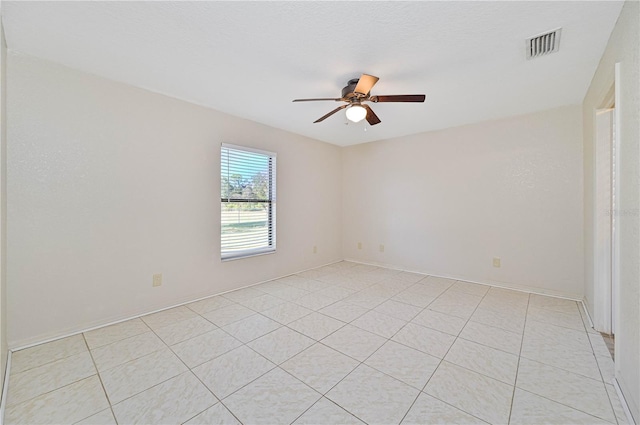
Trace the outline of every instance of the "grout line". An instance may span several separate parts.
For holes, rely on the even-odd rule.
[[[136,354],[121,363],[116,364],[107,368],[101,370],[97,367],[97,363],[94,362],[96,366],[96,370],[100,373],[104,373],[128,363],[135,361],[147,356],[158,352],[164,349],[166,347],[161,347],[156,349],[152,351],[146,352],[139,355]],[[95,348],[95,350],[99,350],[106,347],[129,340],[129,339],[138,338],[145,334],[149,333],[153,333],[153,331],[148,331],[148,332],[130,337],[128,337],[105,346]],[[160,341],[166,346],[166,343],[160,339]],[[90,351],[93,357],[92,349]]]
[[[424,392],[424,390],[432,378],[436,373],[444,361],[444,359],[450,350],[457,340],[459,336],[455,335],[453,341],[441,359],[440,357],[438,364],[421,389],[420,388],[416,397],[401,419],[400,423],[405,419],[415,404],[422,393],[428,396],[438,400],[447,404],[449,404],[431,395]],[[406,324],[411,323],[418,326],[423,326],[412,322],[413,319],[427,310],[429,306],[446,293],[456,284],[454,283],[450,285],[430,302],[415,316]],[[466,321],[462,329],[463,329],[469,321],[471,317],[488,292],[488,290],[481,298],[480,302],[476,306],[474,310]],[[438,330],[424,326],[422,327],[450,335],[448,333]],[[465,413],[470,414],[454,406],[451,406]],[[447,314],[445,313],[436,312],[442,314]],[[451,317],[457,317],[456,315]],[[401,344],[406,346],[405,344],[399,343]],[[416,349],[412,347],[408,348]]]
[[[612,383],[614,387],[622,406],[629,424],[635,424],[633,416],[630,409],[625,397],[620,387],[618,380],[615,377]]]
[[[511,423],[511,418],[513,411],[513,405],[515,397],[515,393],[517,386],[518,377],[519,373],[520,362],[522,357],[522,348],[524,344],[524,338],[525,336],[528,312],[531,300],[530,295],[527,299],[527,305],[525,315],[525,321],[523,327],[522,335],[521,339],[516,368],[516,374],[515,379],[513,385],[513,389],[510,406],[508,419],[507,423]]]
[[[193,376],[203,385],[206,390],[210,392],[217,401],[217,402],[210,406],[209,406],[200,412],[183,422],[186,422],[192,419],[205,411],[219,403],[238,420],[238,422],[242,424],[242,423],[231,410],[227,408],[227,406],[223,403],[221,399],[216,396],[213,392],[200,378],[182,359],[173,349],[170,345],[165,342],[160,336],[155,333],[155,330],[151,329],[154,334],[163,342],[172,353],[187,369],[188,373],[189,373]],[[214,357],[214,359],[223,355],[231,351],[234,349],[241,347],[243,345],[236,347],[224,353],[223,353],[216,357]],[[199,366],[213,359],[210,359],[198,365],[194,366],[194,368]],[[167,380],[162,382],[163,383],[178,376],[182,375],[182,373],[180,374],[175,376]],[[216,329],[220,329],[222,332],[227,333],[215,324],[213,325],[216,326]],[[185,341],[181,341],[175,344],[173,345],[175,345]],[[193,338],[194,338],[204,334],[201,334],[194,337]],[[162,383],[154,385],[154,388],[156,385],[160,385]],[[191,338],[187,339],[186,341],[190,339],[193,339]],[[146,391],[150,389],[150,388],[146,390],[143,391]],[[232,338],[234,337],[230,335]]]
[[[481,303],[486,297],[489,292],[489,289],[481,298],[474,310],[469,316],[466,320],[461,330],[455,337],[454,341],[449,348],[443,357],[441,363],[449,352],[451,348],[455,343],[459,337],[459,335],[464,329],[471,320],[471,318],[479,308]],[[428,305],[430,305],[434,302],[441,296],[450,290],[453,285],[451,285],[436,298],[433,302]],[[453,316],[446,313],[437,312],[437,313],[446,314],[453,317],[457,317],[458,316]],[[428,381],[423,388],[423,389],[427,387]],[[423,311],[428,309],[427,305]],[[442,332],[445,333],[447,332]],[[434,373],[435,375],[435,370]]]
[[[111,412],[115,422],[118,423],[112,404],[103,382],[92,352],[87,343],[86,338],[83,333],[83,340],[91,358],[93,364],[96,371],[96,374],[99,380],[105,396],[109,405],[109,409]],[[93,414],[100,413],[97,412]],[[81,419],[83,420],[87,418]],[[91,416],[91,415],[86,418]]]
[[[171,309],[218,296],[239,290],[253,287],[262,284],[277,280],[318,268],[329,266],[345,260],[338,260],[333,262],[322,265],[312,268],[269,279],[237,288],[194,299],[189,300],[165,307],[115,320],[102,324],[85,328],[35,342],[22,345],[14,348],[10,348],[13,352],[22,350],[50,342],[102,328],[128,321],[134,319]]]
[[[558,294],[551,294],[535,290],[535,288],[528,289],[512,287],[507,285],[502,285],[480,281],[470,280],[463,278],[433,274],[425,272],[420,272],[407,269],[403,269],[392,265],[380,265],[373,263],[364,262],[359,260],[345,258],[343,261],[372,266],[382,268],[386,268],[394,270],[399,270],[403,272],[411,273],[440,278],[481,285],[504,289],[531,294],[555,298],[565,299],[578,302],[582,301],[574,296]]]
[[[507,354],[514,356],[518,356],[519,355],[512,352],[506,351],[505,350],[501,348],[497,348],[480,342],[469,339],[466,337],[457,335],[459,336],[456,337],[465,341],[469,342],[501,352]],[[500,331],[509,332],[518,335],[522,340],[522,336],[515,332],[503,330],[503,329],[488,325],[483,325],[493,329],[500,330]],[[477,322],[470,322],[473,323],[479,323]]]
[[[31,371],[34,369],[45,366],[58,361],[64,360],[76,355],[81,354],[81,352],[73,352],[73,353],[57,358],[52,359],[54,360],[45,361],[47,362],[41,364],[37,364],[15,373],[16,375]],[[7,350],[9,351],[13,354],[15,354],[16,350]]]
[[[368,423],[362,419],[344,408],[331,399],[323,395],[320,399],[306,410],[291,423],[295,425],[295,422],[314,406],[321,401],[324,400],[334,405],[345,412],[349,415],[360,421],[364,424]]]
[[[576,332],[583,332],[587,334],[587,335],[592,334],[585,330],[583,322],[583,329],[578,329],[561,324],[545,322],[534,318],[530,318],[529,320],[538,324],[541,324],[546,326],[547,327],[556,327]],[[538,309],[543,310],[547,312],[554,312],[558,313],[563,314],[563,313],[548,309],[540,308]],[[537,307],[532,307],[535,308],[539,308]]]
[[[156,334],[154,330],[147,325],[149,329],[160,341],[165,347],[161,348],[145,354],[141,356],[130,359],[125,362],[104,370],[101,372],[106,372],[113,369],[138,360],[145,357],[159,352],[163,350],[168,349],[175,355],[171,349],[171,347],[167,344]],[[187,372],[181,372],[174,376],[170,377],[147,388],[131,395],[115,403],[116,405],[121,403],[138,395],[146,391],[164,383]],[[103,389],[111,408],[113,405],[103,385]],[[102,379],[94,359],[94,365],[96,368],[98,376],[102,385]],[[129,338],[128,337],[116,342],[119,342]],[[89,349],[90,354],[93,360],[93,355]],[[176,355],[177,359],[182,362],[182,360]],[[190,369],[186,368],[190,371]],[[86,338],[85,343],[86,345]],[[114,416],[115,419],[115,413]]]
[[[477,416],[465,411],[458,407],[446,401],[440,399],[434,396],[423,391],[420,391],[417,398],[416,398],[407,412],[403,417],[400,423],[404,420],[419,397],[423,394],[428,397],[432,398],[457,410],[469,416],[471,416],[477,419],[482,423],[489,424],[487,421]]]
[[[338,319],[325,315],[324,316],[326,317],[333,320],[337,321],[341,323],[341,326],[333,331],[332,331],[321,338],[317,339],[309,335],[305,334],[302,332],[290,327],[289,325],[283,325],[286,327],[291,330],[299,333],[315,341],[314,345],[324,339],[337,332],[348,324]],[[323,315],[323,314],[316,311],[316,313]],[[295,321],[290,323],[295,323]],[[302,319],[297,319],[300,320]],[[303,350],[304,351],[307,349]]]
[[[418,392],[415,398],[409,407],[400,420],[399,423],[402,423],[406,417],[412,409],[415,404],[420,396],[423,392],[422,390],[418,390]],[[438,368],[441,363],[441,361],[434,371],[425,384],[426,387],[426,385]],[[423,388],[424,390],[424,385]]]
[[[218,398],[214,393],[214,395],[227,410],[232,413],[232,414],[235,418],[235,414],[229,409],[226,406],[223,402],[223,399],[225,399],[229,397],[247,386],[248,385],[254,382],[263,376],[275,369],[278,368],[282,369],[284,372],[284,369],[280,368],[279,365],[267,358],[263,355],[248,345],[248,343],[244,343],[243,341],[239,340],[232,335],[227,332],[223,329],[221,328],[217,328],[219,329],[226,333],[233,338],[239,341],[241,344],[240,346],[233,348],[233,349],[226,352],[204,362],[196,366],[194,366],[194,368],[199,366],[207,362],[211,361],[224,355],[236,349],[238,349],[243,346],[244,346],[248,349],[254,352],[261,357],[262,357],[270,363],[276,366],[263,373],[259,376],[235,390],[231,393],[222,398]],[[286,327],[286,325],[284,325],[279,322],[278,323],[282,325],[277,329],[276,330],[277,330],[283,327]],[[272,331],[271,331],[264,335],[266,335],[270,333],[275,332],[275,330]],[[203,385],[208,388],[204,383],[203,381]],[[193,374],[199,379],[195,373]],[[300,352],[298,354],[297,352],[294,356],[299,354]],[[294,331],[296,330],[291,329]],[[283,361],[281,364],[284,363]],[[189,370],[191,371],[190,367]],[[303,351],[305,350],[300,351],[302,352]],[[256,339],[252,340],[253,341]],[[315,344],[315,339],[314,342]],[[285,360],[286,361],[289,359]]]
[[[615,409],[613,405],[612,395],[609,392],[606,387],[607,384],[605,382],[605,391],[607,394],[608,399],[611,405],[614,414],[615,422],[613,423],[620,425],[620,421],[618,420],[618,416],[615,411]],[[626,411],[625,414],[626,416]]]
[[[203,413],[210,408],[220,403],[220,401],[216,398],[216,400],[218,400],[214,405],[208,407],[192,416],[183,421],[182,420],[182,424],[185,424],[199,415]]]
[[[54,388],[49,389],[43,392],[36,395],[33,395],[28,398],[12,404],[16,406],[28,403],[35,399],[54,392],[82,381],[87,380],[93,377],[94,375],[97,376],[97,369],[96,373],[82,377],[76,378],[72,381]],[[84,351],[58,359],[33,367],[17,373],[14,375],[20,375],[41,367],[47,367],[57,362],[63,361],[71,357],[80,355],[84,353]],[[8,384],[7,386],[7,397],[8,395]],[[99,413],[99,411],[94,413],[94,414]],[[95,362],[94,367],[95,369]],[[4,387],[3,392],[4,394]]]
[[[351,415],[362,421],[363,423],[367,422],[363,420],[350,411],[333,400],[325,396],[330,392],[330,391],[336,387],[342,382],[357,369],[364,364],[364,361],[361,361],[341,351],[322,342],[320,342],[330,335],[337,332],[341,329],[348,325],[350,325],[360,330],[367,332],[370,332],[352,325],[352,322],[356,320],[374,309],[367,308],[359,305],[356,306],[366,309],[368,311],[360,315],[349,322],[343,322],[342,320],[331,317],[344,323],[346,323],[342,327],[321,339],[320,341],[316,341],[316,344],[320,344],[330,349],[335,351],[340,354],[352,359],[358,363],[354,368],[325,392],[322,394],[322,398],[325,398],[339,407]],[[361,291],[365,290],[378,283],[376,281],[365,288],[358,291],[354,292],[354,294]],[[387,339],[380,347],[374,351],[374,353],[381,347],[391,339]],[[290,359],[300,354],[301,353],[297,353],[296,355],[291,357]],[[342,299],[335,302],[334,304],[338,302],[345,300]],[[396,378],[390,377],[403,383],[404,383]],[[310,406],[303,414],[311,408]],[[372,333],[377,336],[379,335]],[[311,347],[310,345],[307,349]],[[386,374],[384,375],[391,376]]]
[[[578,302],[580,300],[564,296],[541,293],[491,284],[458,279],[449,277],[432,275],[420,272],[405,270],[391,266],[382,266],[358,261],[350,259],[343,259],[315,267],[251,284],[241,287],[183,302],[166,307],[116,320],[69,333],[16,347],[11,349],[14,352],[57,340],[117,324],[152,314],[211,298],[239,290],[252,287],[309,271],[343,262],[348,262],[380,268],[384,268],[422,275],[425,279],[429,276],[477,284],[531,294],[534,294],[556,298],[567,299]],[[379,281],[372,283],[368,287],[357,291],[357,293],[375,284],[383,281],[390,276],[386,276]],[[351,269],[354,267],[347,267],[333,272],[336,273]],[[238,304],[235,300],[229,300],[234,302]],[[307,278],[313,280],[315,279]]]
[[[0,425],[4,425],[6,402],[7,402],[8,390],[10,375],[11,368],[12,352],[11,350],[7,350],[7,359],[5,371],[5,374],[3,378],[3,388],[1,397],[0,402]]]
[[[400,293],[401,293],[418,284],[420,281],[417,282],[406,282],[407,286],[400,291],[386,298],[382,303],[378,304],[372,308],[367,307],[363,307],[359,305],[357,306],[366,310],[366,312],[350,321],[345,323],[343,320],[334,318],[335,317],[329,316],[333,319],[344,323],[340,328],[329,334],[323,337],[320,341],[312,338],[310,339],[314,342],[308,347],[305,347],[304,349],[285,360],[281,362],[274,367],[265,372],[256,378],[252,380],[225,397],[225,399],[229,397],[247,386],[251,384],[276,368],[277,368],[292,376],[296,380],[300,381],[301,380],[294,376],[290,373],[282,368],[281,365],[287,361],[299,355],[314,345],[319,343],[320,344],[327,345],[320,342],[333,333],[337,332],[342,329],[348,324],[357,328],[365,332],[369,332],[375,335],[385,339],[385,342],[384,342],[368,356],[362,361],[357,359],[353,359],[359,363],[345,376],[341,379],[327,391],[323,394],[321,394],[321,397],[301,414],[299,417],[301,416],[323,398],[325,398],[332,403],[337,405],[351,415],[357,418],[355,415],[343,407],[339,405],[334,401],[325,396],[334,388],[342,382],[357,369],[376,353],[385,345],[399,332],[404,329],[407,324],[412,323],[418,326],[424,327],[428,329],[433,329],[429,327],[417,324],[412,322],[417,316],[427,310],[430,305],[445,294],[449,293],[455,283],[449,286],[424,307],[415,306],[422,309],[408,321],[404,319],[397,318],[395,319],[401,320],[405,322],[403,326],[398,329],[391,337],[387,337],[381,336],[374,332],[369,331],[365,329],[360,328],[352,324],[353,322],[357,320],[365,314],[369,313],[369,312],[373,311],[381,305],[391,300]],[[379,280],[370,283],[370,279],[366,279],[366,281],[361,281],[363,285],[367,285],[358,290],[352,294],[344,298],[338,300],[334,300],[334,302],[318,310],[309,309],[312,311],[310,313],[300,318],[295,320],[300,320],[314,313],[325,314],[320,311],[330,306],[339,303],[344,302],[347,304],[351,304],[347,302],[346,303],[345,299],[352,295],[369,290],[371,288],[384,282],[388,279],[392,279],[394,277],[391,275],[389,276],[385,276]],[[440,360],[437,367],[436,367],[431,375],[422,388],[422,390],[418,389],[418,394],[409,408],[403,417],[403,420],[408,413],[413,407],[421,393],[422,393],[432,378],[437,372],[438,369],[442,364],[445,360],[443,359],[446,357],[450,350],[458,339],[464,339],[459,336],[461,332],[456,335],[452,335],[454,338],[453,342],[447,351],[444,355]],[[516,381],[513,385],[514,389],[512,394],[511,403],[511,407],[509,417],[509,421],[511,416],[511,410],[513,406],[513,402],[517,380],[517,374],[519,367],[520,360],[521,356],[524,337],[524,328],[521,335],[520,350],[520,354],[518,357],[518,365],[516,369]],[[182,360],[165,341],[158,337],[166,347],[168,347],[171,352],[184,364],[189,372],[193,375],[212,393],[212,392],[200,379],[193,371],[191,367],[190,369]],[[480,308],[480,305],[485,298],[490,292],[488,289],[480,299],[480,300],[469,317],[466,320],[465,324],[462,328],[466,327],[474,313]],[[105,390],[102,381],[99,370],[97,372],[97,367],[93,358],[93,354],[89,348],[90,354],[95,367],[102,386],[113,415],[115,419],[115,413],[114,415],[111,403]],[[238,341],[242,344],[241,345],[230,350],[214,358],[214,359],[226,354],[235,349],[244,346],[257,353],[260,357],[266,358],[262,354],[253,349],[246,343],[242,341]],[[416,388],[408,384],[402,380],[370,366],[366,365],[364,366],[370,367],[375,370],[381,373],[410,387],[415,389]],[[224,333],[229,335],[235,339],[237,339],[216,324],[205,318],[200,313],[194,312],[199,316],[212,323],[216,326],[216,329],[221,329]],[[172,377],[164,381],[142,391],[138,393],[127,398],[127,399],[132,397],[170,380],[176,377],[182,375],[180,374]],[[220,399],[213,393],[215,399],[218,400],[221,404],[229,413],[235,417],[235,414],[223,403],[222,399]],[[350,268],[344,268],[342,269],[338,269],[333,272],[347,279],[351,278],[347,275],[342,274],[342,272]],[[296,330],[289,327],[288,324],[283,324],[277,321],[279,325],[283,325],[278,328],[279,329],[285,327],[306,337],[308,336]],[[5,393],[7,390],[7,386],[9,365],[7,368],[7,372],[5,375],[5,387],[3,393],[3,398]],[[525,314],[525,326],[527,319],[528,311],[530,304],[530,296],[528,296],[527,307]],[[329,347],[330,349],[335,350],[341,354],[351,358],[354,358],[332,347]],[[301,306],[294,301],[283,300],[287,303],[291,303],[297,306]],[[322,281],[332,286],[338,286],[342,288],[339,284],[331,283]],[[480,375],[487,376],[476,371],[463,367],[464,368]],[[202,335],[202,334],[192,337],[180,342],[181,343],[197,337]],[[252,341],[267,335],[270,333],[274,332],[278,329],[269,332],[264,335],[262,335]],[[83,334],[83,340],[88,349],[88,345],[86,339]],[[387,314],[376,311],[377,313],[385,315],[391,317],[396,317]],[[229,300],[238,305],[244,305],[234,300]],[[260,311],[255,311],[256,314],[260,314],[263,316],[268,318],[268,316],[263,315]],[[468,414],[470,414],[455,406],[451,405],[452,406],[459,410]],[[432,330],[440,332],[450,335],[446,332],[435,329]],[[8,364],[10,362],[11,350],[9,350]],[[158,336],[155,330],[150,328],[151,332]],[[305,279],[312,280],[316,280],[316,278],[310,278],[304,277]],[[455,291],[453,292],[458,292],[462,294],[468,294],[465,292]],[[278,298],[280,298],[276,296],[269,293],[264,293]],[[445,401],[441,400],[444,404],[450,405],[450,404]],[[402,304],[406,304],[401,301],[393,300]],[[212,296],[203,298],[204,299],[211,298],[217,295]],[[268,359],[265,359],[269,362],[275,364],[275,363]],[[425,276],[421,281],[423,281],[429,276]],[[437,312],[443,314],[450,316],[450,314]],[[316,293],[318,291],[309,292],[312,294]],[[312,388],[313,391],[320,393],[320,392]],[[487,285],[485,286],[496,287],[493,285]],[[183,322],[180,320],[174,323],[178,323]],[[395,342],[402,345],[407,345],[394,341]],[[480,345],[485,345],[472,341],[473,342]],[[554,297],[549,295],[545,294],[543,296],[547,296]],[[260,283],[253,285],[249,285],[252,286],[259,285]],[[422,353],[425,352],[421,350],[417,350]],[[301,381],[304,385],[308,386],[307,384]],[[431,397],[433,397],[432,395],[424,393]],[[415,348],[407,346],[412,349],[416,350]],[[208,407],[207,410],[216,404]],[[294,288],[296,287],[292,285],[288,285]],[[488,377],[495,380],[497,378]],[[238,290],[245,289],[243,288],[238,288]],[[485,325],[486,326],[494,327],[495,326]],[[557,401],[553,400],[553,402],[558,403]],[[236,321],[232,323],[236,323],[240,321]],[[290,324],[296,321],[294,321],[288,323]],[[119,342],[120,341],[115,341],[112,343]],[[437,397],[434,397],[435,399],[439,400]],[[4,408],[4,403],[1,409]],[[213,359],[209,359],[208,361],[213,360]],[[472,293],[467,295],[473,295]],[[167,309],[163,309],[162,312]],[[451,317],[457,317],[456,315]],[[243,321],[248,318],[244,318]],[[428,353],[424,354],[432,355]],[[136,359],[134,359],[128,361],[132,361]],[[616,392],[618,389],[616,386]],[[199,413],[195,416],[203,412],[199,412]],[[322,265],[318,267],[323,267]],[[276,278],[272,280],[277,280]],[[379,298],[384,298],[383,296]],[[499,327],[495,329],[500,329]],[[571,408],[577,410],[579,409]],[[268,319],[275,320],[270,318]],[[503,382],[498,380],[496,381]],[[590,414],[588,415],[595,416]],[[213,311],[217,309],[211,310]],[[496,348],[490,347],[494,349]],[[475,417],[475,415],[471,415]],[[605,389],[606,392],[606,386]]]
[[[188,422],[192,419],[219,403],[235,418],[239,421],[238,422],[242,423],[239,418],[230,411],[222,402],[205,383],[200,378],[173,350],[170,345],[168,346],[172,353],[184,364],[188,371],[183,373],[189,373],[200,382],[213,397],[213,398],[217,400],[217,401],[210,406],[208,406],[203,410],[197,413],[188,419],[182,422]],[[174,377],[182,375],[182,373],[179,375],[174,376]],[[146,391],[150,389],[154,387],[152,387],[144,391]],[[227,353],[231,351],[230,349]],[[172,379],[174,378],[169,378]],[[163,381],[166,382],[168,381]],[[161,384],[156,384],[159,385]]]
[[[600,375],[600,380],[603,384],[607,384],[604,378],[603,372],[597,357],[598,357],[595,352],[595,350],[591,338],[587,338],[591,347],[591,353],[593,356]]]
[[[200,414],[206,410],[212,407],[216,404],[219,403],[228,411],[242,424],[242,423],[226,406],[209,388],[193,371],[175,352],[172,347],[163,340],[156,332],[153,328],[151,328],[145,321],[145,324],[154,335],[161,341],[182,364],[186,367],[187,371],[178,374],[154,385],[144,390],[130,396],[118,402],[117,404],[122,402],[149,390],[177,377],[186,373],[189,373],[195,377],[213,396],[217,401],[217,402],[200,412],[193,416],[194,417]],[[198,312],[193,312],[213,324],[217,328],[214,331],[218,329],[225,333],[233,338],[233,336],[224,331],[224,330],[202,316]],[[221,354],[216,357],[219,357],[231,351],[242,346],[241,345]],[[130,360],[122,364],[128,363],[134,360],[144,357],[142,356],[135,359]],[[186,340],[184,341],[203,335],[204,334],[200,334]],[[210,359],[202,363],[203,364],[214,359]],[[174,323],[179,323],[185,320],[180,320]],[[145,355],[152,354],[160,350],[155,351]],[[110,407],[112,407],[111,403],[109,400]],[[178,343],[185,342],[182,341]],[[193,367],[201,366],[199,365]],[[189,418],[189,420],[193,418]],[[114,416],[115,419],[115,413]]]
[[[316,404],[325,398],[329,401],[333,403],[337,406],[351,415],[365,423],[367,423],[351,412],[345,409],[334,401],[324,396],[328,391],[324,394],[307,384],[303,381],[283,368],[278,365],[278,368],[306,386],[310,389],[316,393],[320,394],[320,398],[310,406],[307,408],[291,422],[292,425],[296,421],[308,411]],[[295,357],[301,353],[299,353],[284,361],[285,362]]]
[[[532,358],[526,355],[520,356],[520,357],[533,362],[541,364],[548,367],[569,373],[573,375],[576,375],[580,377],[588,379],[597,383],[604,383],[602,376],[599,370],[598,370],[600,374],[601,378],[600,379],[588,376],[581,372],[577,372],[557,365],[547,363],[546,360],[544,361],[537,359]],[[587,353],[586,349],[581,352]]]
[[[19,406],[31,402],[37,398],[50,394],[78,383],[84,381],[88,380],[92,378],[98,374],[93,374],[79,379],[61,386],[44,392],[34,397],[19,402],[11,406]],[[89,417],[95,414],[99,413],[104,410],[106,410],[106,408],[92,414]],[[87,418],[85,418],[78,420],[81,421]]]
[[[615,423],[619,423],[616,415],[614,406],[608,391],[607,390],[603,372],[594,349],[593,343],[586,330],[586,325],[585,327],[585,332],[587,332],[587,338],[591,347],[592,353],[601,378],[601,382],[610,405],[611,411],[615,420]],[[601,338],[603,336],[598,336]],[[615,375],[614,379],[615,380]]]
[[[537,360],[531,359],[524,357],[526,359],[533,362],[538,363],[544,366],[565,371],[566,372],[580,376],[602,384],[605,392],[609,400],[613,415],[617,424],[617,420],[614,409],[606,389],[606,384],[602,378],[602,374],[593,349],[593,346],[585,325],[583,321],[584,332],[587,336],[587,338],[591,347],[591,353],[596,361],[601,378],[600,380],[589,377],[579,373],[567,370],[566,369]],[[517,376],[516,379],[516,386],[519,390],[528,392],[529,393],[561,405],[607,422],[609,421],[597,415],[582,410],[570,405],[537,393],[532,391],[517,387]],[[522,357],[520,354],[518,362],[518,370],[520,361]],[[574,331],[581,332],[575,329],[573,329]],[[523,342],[524,340],[524,331],[523,333]],[[525,328],[526,326],[526,318],[525,320]],[[572,328],[564,328],[568,330]],[[542,322],[538,322],[533,320],[538,323],[544,323]]]
[[[530,390],[528,390],[518,387],[518,390],[531,394],[537,397],[542,398],[551,402],[579,412],[584,414],[598,419],[609,424],[615,425],[618,422],[611,422],[601,417],[577,408],[570,405],[537,393]]]
[[[240,391],[249,385],[261,378],[268,373],[274,370],[280,366],[268,359],[264,356],[258,352],[254,350],[246,344],[242,346],[244,346],[266,360],[274,366],[268,370],[262,373],[261,374],[225,396],[221,398],[219,398],[216,396],[225,407],[227,406],[223,404],[224,400],[230,397],[236,393]],[[232,411],[227,408],[230,412]],[[241,347],[237,347],[237,349]]]

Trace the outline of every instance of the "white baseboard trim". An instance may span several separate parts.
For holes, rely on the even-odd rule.
[[[3,378],[3,388],[1,397],[0,402],[0,425],[4,425],[5,409],[8,391],[10,371],[11,369],[11,358],[12,354],[11,350],[8,350],[7,357],[7,361],[5,371],[5,375]]]
[[[68,332],[32,342],[21,344],[19,342],[17,347],[10,347],[10,351],[17,351],[61,339],[76,335],[93,330],[109,326],[137,318],[188,304],[216,296],[262,284],[268,282],[322,267],[337,263],[344,260],[337,260],[322,265],[276,277],[244,286],[194,299],[192,299],[168,306],[134,315],[120,318],[96,325]]]
[[[500,283],[472,280],[456,276],[433,274],[426,272],[402,268],[394,265],[361,261],[361,260],[346,258],[342,260],[338,260],[307,269],[294,272],[255,283],[236,288],[230,290],[180,302],[172,305],[156,309],[103,322],[96,325],[67,332],[42,339],[21,343],[17,343],[15,347],[11,346],[10,351],[17,351],[79,334],[104,327],[109,326],[144,316],[184,305],[241,289],[247,288],[289,276],[344,261],[373,266],[380,267],[443,278],[485,285],[499,288],[540,295],[566,299],[579,302],[583,300],[573,296],[552,291],[546,292],[537,288],[524,287]],[[588,319],[592,324],[591,319],[586,309]]]
[[[289,276],[344,261],[360,264],[386,268],[425,275],[485,285],[493,287],[540,295],[566,299],[582,303],[583,308],[592,327],[594,325],[582,299],[571,296],[558,293],[547,293],[542,290],[537,290],[533,288],[512,286],[507,284],[500,284],[471,280],[453,276],[448,276],[432,274],[403,268],[392,265],[366,262],[358,260],[345,258],[344,260],[333,261],[322,265],[276,277],[230,290],[190,300],[173,305],[112,321],[84,329],[71,332],[17,347],[8,350],[7,362],[4,379],[4,384],[0,404],[0,425],[4,425],[4,418],[6,399],[8,391],[12,352],[17,351],[64,338],[112,325],[162,311],[188,304],[241,289],[247,288],[283,278]],[[613,383],[630,424],[634,424],[633,418],[617,381],[614,379]]]
[[[478,284],[521,292],[564,299],[578,302],[582,301],[580,297],[576,295],[567,294],[559,291],[545,291],[544,289],[519,285],[512,285],[502,282],[498,282],[474,280],[462,277],[456,276],[435,274],[422,271],[417,271],[383,263],[367,262],[359,260],[345,258],[344,261],[396,270],[436,277]]]
[[[613,384],[626,416],[629,424],[636,424],[632,415],[630,409],[619,385],[618,381],[614,377],[613,382]]]
[[[590,327],[595,330],[594,322],[593,321],[587,308],[587,306],[583,299],[580,301],[582,305],[583,310],[589,322]]]

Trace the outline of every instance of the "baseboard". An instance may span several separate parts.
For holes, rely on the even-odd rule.
[[[374,266],[444,278],[479,284],[522,292],[559,298],[568,299],[573,301],[582,302],[580,298],[572,295],[566,294],[556,291],[548,291],[538,288],[519,285],[511,285],[500,282],[491,282],[472,280],[459,276],[434,274],[428,272],[406,269],[390,264],[367,262],[354,259],[346,258],[295,272],[225,291],[193,299],[189,299],[167,306],[135,314],[108,319],[85,327],[64,331],[58,334],[19,341],[10,343],[10,350],[17,351],[71,336],[119,323],[144,316],[220,295],[237,290],[247,288],[296,274],[344,261]],[[587,313],[589,320],[591,319]]]
[[[7,361],[5,371],[5,375],[3,378],[3,388],[1,397],[0,402],[0,425],[4,424],[5,409],[8,391],[9,381],[11,366],[11,358],[12,354],[11,350],[8,350],[7,357]]]
[[[613,384],[626,416],[629,424],[636,424],[633,417],[631,413],[631,411],[617,380],[618,379],[613,378]]]
[[[441,275],[407,269],[387,264],[368,262],[346,258],[342,260],[333,261],[325,264],[262,281],[226,291],[190,300],[169,306],[122,318],[79,330],[22,345],[8,350],[7,360],[2,393],[0,401],[0,425],[4,424],[5,405],[8,391],[12,352],[75,335],[137,318],[209,298],[242,289],[251,287],[296,274],[344,261],[380,267],[437,277],[485,285],[493,287],[571,300],[582,303],[583,308],[592,327],[593,323],[583,299],[555,291],[546,291],[542,289],[501,283],[477,281],[449,275]],[[630,424],[636,424],[617,380],[613,379],[613,384]]]
[[[289,276],[340,262],[344,260],[338,260],[310,268],[290,273],[285,275],[272,278],[229,290],[193,299],[189,299],[178,303],[147,311],[137,314],[108,319],[102,322],[76,329],[63,331],[61,333],[45,337],[39,337],[29,340],[23,340],[10,343],[10,351],[17,351],[79,334],[104,327],[109,326],[137,318],[188,304],[209,298],[238,290],[247,288]]]
[[[393,265],[383,263],[369,262],[353,259],[344,258],[344,261],[354,262],[355,263],[380,267],[420,274],[441,278],[443,278],[484,285],[503,289],[507,289],[522,292],[571,300],[572,301],[581,302],[581,297],[575,294],[568,294],[561,291],[546,290],[542,288],[535,287],[531,287],[524,285],[511,284],[503,282],[474,280],[460,276],[450,275],[444,275],[422,271],[407,269]]]
[[[584,301],[584,297],[583,299],[579,301],[581,302],[583,310],[589,322],[590,327],[595,330],[594,322],[593,321],[588,310],[587,305]]]

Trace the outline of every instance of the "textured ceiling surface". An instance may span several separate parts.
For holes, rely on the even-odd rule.
[[[581,102],[623,5],[620,1],[398,2],[36,2],[4,1],[2,11],[8,49],[57,62],[83,71],[217,109],[221,111],[320,140],[344,146],[531,112]],[[372,127],[365,122],[347,124],[343,112],[315,125],[313,121],[339,105],[334,102],[292,103],[293,98],[338,97],[347,80],[357,77],[363,72],[381,77],[371,94],[427,94],[425,104],[377,104],[372,106],[383,123]],[[562,26],[561,51],[529,62],[525,57],[525,38]]]

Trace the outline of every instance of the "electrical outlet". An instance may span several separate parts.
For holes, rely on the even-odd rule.
[[[494,257],[493,260],[493,267],[498,268],[502,267],[501,266],[501,259],[497,257]]]
[[[360,251],[362,248],[362,243],[360,242],[357,243],[357,247]]]
[[[154,274],[153,277],[153,281],[152,285],[153,287],[157,287],[162,285],[162,274]]]
[[[317,246],[314,245],[313,248],[313,253],[316,254],[317,254]]]
[[[384,244],[380,244],[379,246],[379,250],[380,252],[384,252]]]

